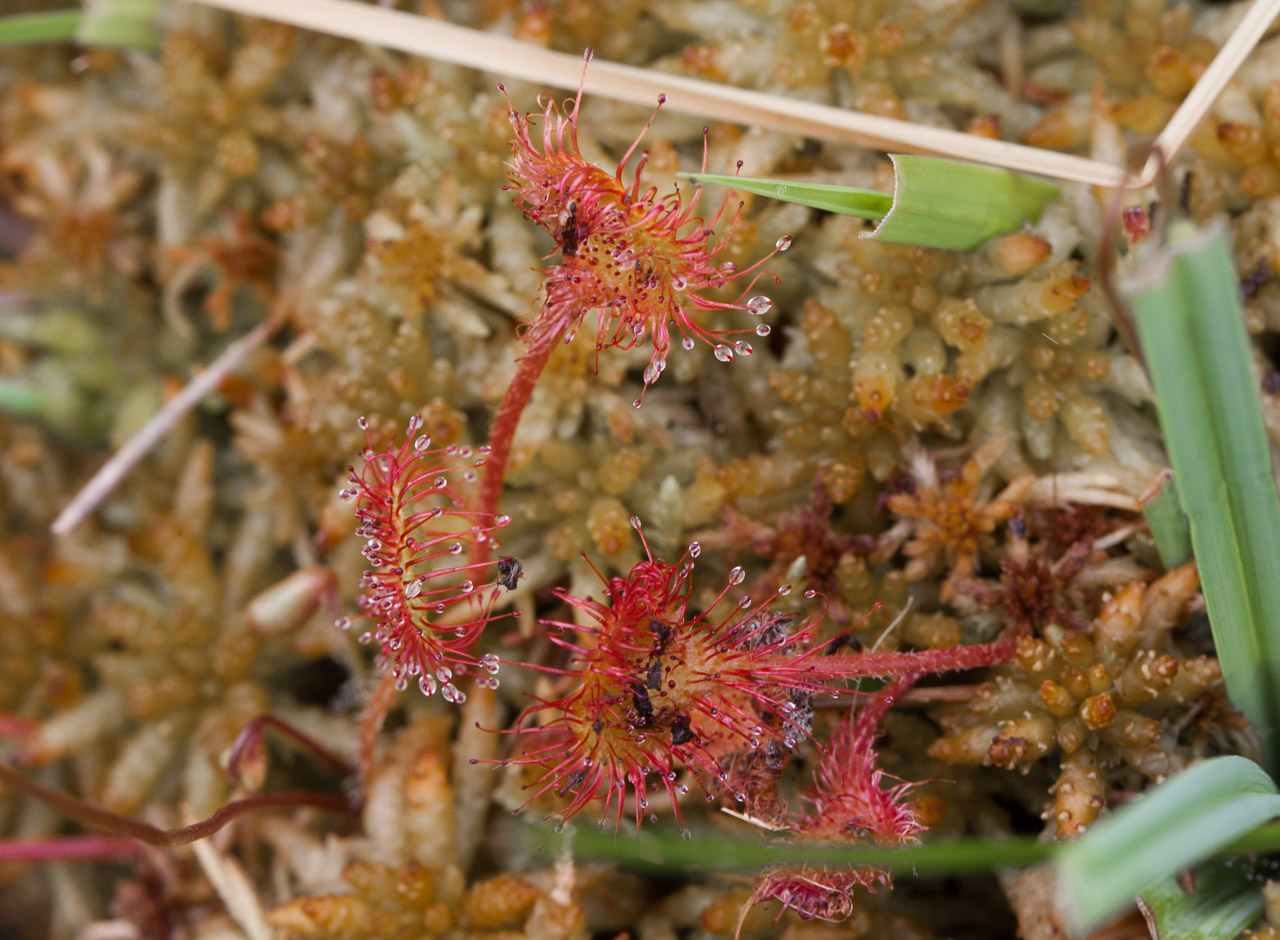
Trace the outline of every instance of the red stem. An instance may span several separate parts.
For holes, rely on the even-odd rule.
[[[490,448],[478,496],[476,511],[483,515],[497,514],[499,508],[505,476],[513,442],[522,414],[553,351],[572,319],[567,318],[558,324],[551,324],[532,332],[529,347],[519,359],[517,371],[495,413],[488,444]],[[478,539],[470,558],[471,565],[482,565],[489,560],[491,551],[486,539]]]
[[[273,727],[312,753],[344,774],[354,773],[355,768],[296,727],[269,714],[261,714],[246,724],[233,743],[225,772],[233,782],[238,781],[240,764],[247,755],[260,747],[266,727]]]
[[[211,835],[239,816],[263,810],[308,806],[340,812],[357,812],[358,806],[341,797],[302,791],[294,791],[256,795],[228,803],[203,820],[180,828],[166,830],[79,799],[31,780],[7,762],[0,761],[0,781],[56,810],[65,816],[90,828],[158,846],[172,846],[186,844]]]
[[[866,652],[829,656],[815,656],[807,658],[799,669],[806,676],[819,676],[834,679],[899,676],[920,672],[932,673],[953,670],[964,670],[994,665],[1011,661],[1015,652],[1015,644],[1011,640],[991,643],[907,652]],[[780,656],[761,657],[769,666],[785,669],[789,661],[794,664],[794,657]]]
[[[359,735],[359,759],[358,764],[359,778],[366,787],[370,781],[375,761],[377,740],[396,696],[395,676],[389,673],[382,677],[371,695],[360,720]]]
[[[0,840],[0,863],[40,862],[51,861],[87,861],[110,860],[135,857],[143,850],[136,839],[115,836],[85,835],[81,836],[57,836]]]
[[[21,716],[4,713],[0,715],[0,737],[15,738],[24,738],[35,732],[39,726],[38,722]]]

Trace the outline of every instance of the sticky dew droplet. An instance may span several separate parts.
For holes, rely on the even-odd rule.
[[[722,362],[731,362],[733,358],[733,351],[726,345],[721,344],[714,347],[714,355],[716,359]]]

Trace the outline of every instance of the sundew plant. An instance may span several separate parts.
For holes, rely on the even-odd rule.
[[[1165,134],[1241,27],[1262,35],[1268,9],[1121,2],[908,4],[610,3],[292,3],[233,14],[239,0],[54,10],[36,1],[0,21],[0,931],[14,937],[972,937],[1084,935],[1223,938],[1280,931],[1267,852],[1276,849],[1274,578],[1280,519],[1269,454],[1280,433],[1276,200],[1280,190],[1280,39],[1265,39],[1181,142]],[[875,148],[851,143],[838,114],[888,120]],[[1037,147],[1045,180],[990,165]],[[1119,185],[1158,134],[1160,154]],[[913,131],[933,157],[903,155]]]

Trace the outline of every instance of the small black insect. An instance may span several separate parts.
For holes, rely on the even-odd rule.
[[[645,685],[648,689],[656,691],[661,688],[662,673],[663,671],[661,661],[655,660],[651,665],[648,672]]]
[[[847,645],[852,652],[861,652],[863,649],[863,645],[857,638],[850,634],[844,634],[831,640],[824,651],[824,655],[833,655],[840,651],[842,646]]]
[[[577,205],[576,201],[570,201],[567,206],[566,212],[562,214],[561,219],[562,224],[560,236],[562,255],[566,257],[575,256],[579,247],[580,233],[577,222]]]
[[[638,682],[633,682],[630,687],[633,694],[633,707],[636,714],[635,724],[641,727],[651,725],[654,719],[654,709],[645,686]]]
[[[510,592],[516,589],[518,580],[522,577],[523,570],[521,561],[513,556],[505,556],[497,562],[498,582]]]
[[[672,723],[672,741],[673,745],[682,745],[694,740],[695,736],[691,729],[691,720],[689,716],[684,714],[677,714]]]

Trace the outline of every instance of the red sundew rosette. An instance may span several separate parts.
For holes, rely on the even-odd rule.
[[[802,676],[797,668],[784,669],[781,683],[774,678],[779,662],[808,658],[799,648],[808,644],[821,617],[792,632],[792,616],[752,610],[750,598],[743,598],[728,614],[713,620],[710,615],[733,587],[745,580],[742,568],[735,568],[716,601],[704,613],[689,617],[690,574],[701,547],[694,543],[676,566],[653,558],[645,544],[647,559],[634,566],[626,577],[603,578],[608,603],[558,592],[560,597],[594,621],[586,626],[560,621],[542,621],[556,631],[549,638],[572,655],[571,668],[529,667],[564,677],[574,687],[558,700],[539,700],[521,716],[543,718],[541,727],[517,728],[514,733],[537,736],[521,753],[505,762],[542,767],[543,775],[526,789],[534,790],[529,802],[549,792],[569,795],[569,803],[555,815],[568,819],[597,798],[603,799],[602,821],[612,815],[620,827],[629,789],[637,828],[648,809],[648,781],[656,775],[680,821],[679,801],[689,788],[678,780],[678,771],[688,769],[711,802],[714,790],[728,790],[729,780],[720,763],[725,756],[775,740],[788,750],[809,734],[807,720],[796,712],[794,693],[839,693],[828,681]]]
[[[401,690],[416,676],[420,690],[430,696],[439,688],[445,700],[461,704],[467,697],[453,680],[467,675],[492,688],[497,688],[498,658],[490,653],[477,658],[472,650],[486,625],[496,618],[492,611],[501,589],[498,583],[476,585],[476,576],[496,573],[500,562],[469,563],[465,559],[472,548],[481,541],[490,549],[498,547],[492,532],[510,523],[509,516],[471,511],[451,480],[453,474],[470,483],[486,460],[487,448],[449,447],[432,449],[427,435],[417,436],[423,420],[414,415],[401,445],[378,451],[369,442],[360,471],[349,466],[351,488],[342,490],[343,499],[356,500],[357,534],[367,540],[362,552],[370,565],[358,583],[363,592],[357,600],[372,628],[360,635],[361,642],[379,642],[378,666],[395,676]],[[351,617],[337,621],[343,629],[351,627]],[[359,425],[368,432],[368,423],[361,417]]]
[[[664,372],[671,345],[671,325],[677,329],[687,350],[702,340],[722,362],[753,353],[749,342],[724,338],[751,332],[763,337],[771,333],[768,325],[724,331],[711,330],[696,322],[690,310],[743,310],[760,317],[773,306],[766,296],[747,297],[769,259],[792,244],[789,236],[778,239],[773,252],[741,271],[732,262],[718,263],[715,259],[727,245],[743,205],[740,201],[725,238],[716,240],[714,230],[731,204],[727,196],[709,221],[694,214],[703,192],[697,187],[685,206],[678,190],[659,199],[656,188],[642,189],[640,177],[647,160],[647,152],[638,160],[629,183],[623,180],[623,168],[636,152],[653,121],[653,116],[625,153],[613,175],[582,158],[578,145],[578,124],[582,95],[581,84],[574,99],[562,108],[553,98],[539,98],[543,119],[541,150],[533,139],[529,115],[511,107],[507,115],[515,136],[507,186],[526,218],[551,233],[563,257],[549,273],[543,309],[523,334],[532,347],[550,333],[571,340],[588,312],[597,315],[597,350],[612,346],[627,350],[652,340],[653,350],[643,381],[646,389]],[[736,300],[724,302],[703,297],[697,291],[715,288],[755,273]],[[706,169],[707,151],[704,131],[703,173]]]

